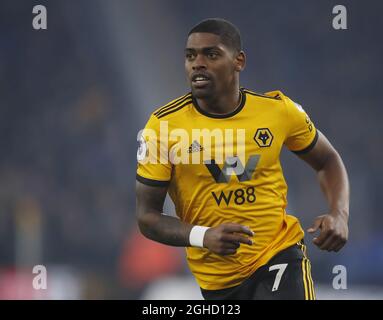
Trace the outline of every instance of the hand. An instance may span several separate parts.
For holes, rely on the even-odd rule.
[[[306,232],[312,233],[316,232],[319,228],[321,230],[319,236],[313,239],[313,243],[318,246],[322,250],[333,251],[337,252],[344,246],[348,239],[348,231],[347,218],[340,214],[333,214],[329,214],[323,215],[316,218],[313,224]]]
[[[254,236],[254,234],[248,227],[238,224],[230,223],[226,223],[228,224],[223,224],[216,227],[213,227],[207,230],[204,237],[204,247],[217,254],[222,255],[226,255],[235,254],[241,243],[252,245],[252,240],[243,235],[246,235],[250,237]]]

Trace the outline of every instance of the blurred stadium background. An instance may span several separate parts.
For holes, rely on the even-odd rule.
[[[176,299],[201,298],[197,286],[186,267],[183,249],[162,246],[141,237],[136,228],[134,191],[137,141],[136,136],[152,110],[188,90],[183,67],[183,50],[188,30],[200,20],[209,17],[223,17],[235,23],[241,30],[248,63],[242,75],[242,85],[260,92],[279,89],[303,105],[320,130],[326,134],[340,152],[349,171],[351,187],[350,241],[339,254],[320,252],[306,237],[319,299],[382,299],[383,295],[382,134],[382,66],[383,46],[380,35],[383,26],[381,15],[383,4],[378,1],[344,1],[348,14],[348,31],[335,31],[332,27],[334,1],[264,1],[242,0],[234,1],[100,0],[56,1],[2,0],[0,6],[0,299]],[[300,218],[304,227],[309,227],[314,217],[326,211],[326,206],[313,172],[292,154],[283,152],[283,164],[289,187],[289,211]],[[31,289],[32,267],[38,264],[46,265],[48,272],[48,290],[38,291]],[[48,13],[48,30],[37,31],[32,28],[32,7],[38,4],[46,5]],[[334,265],[343,265],[347,268],[348,290],[334,290],[332,286]]]

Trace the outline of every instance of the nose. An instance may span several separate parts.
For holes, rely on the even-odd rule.
[[[192,68],[193,70],[197,70],[206,69],[206,62],[203,56],[204,55],[198,54],[194,60],[193,63]]]

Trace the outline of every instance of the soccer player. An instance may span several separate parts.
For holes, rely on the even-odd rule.
[[[302,107],[279,91],[260,94],[240,87],[239,75],[245,66],[246,59],[238,29],[230,22],[220,19],[207,19],[193,27],[188,36],[185,51],[185,70],[190,83],[191,92],[157,109],[151,116],[140,138],[136,187],[138,224],[142,233],[150,239],[169,245],[186,247],[188,264],[200,287],[204,299],[315,299],[311,268],[303,241],[304,233],[297,218],[287,214],[285,210],[287,189],[279,160],[281,149],[284,145],[316,170],[320,185],[326,197],[329,209],[327,213],[316,218],[308,233],[319,232],[312,240],[321,250],[338,251],[343,247],[348,237],[349,193],[348,177],[340,156],[323,134],[316,128]],[[163,204],[167,191],[175,205],[178,218],[163,214]],[[202,135],[196,136],[196,128]]]

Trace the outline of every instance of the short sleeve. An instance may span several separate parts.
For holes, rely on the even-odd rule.
[[[286,137],[284,143],[289,149],[295,153],[300,154],[306,153],[312,149],[315,145],[317,141],[318,137],[318,133],[316,128],[310,118],[301,105],[293,101],[287,97],[283,97],[286,105],[287,119],[287,128]]]
[[[136,179],[140,182],[152,186],[167,186],[170,182],[172,170],[172,165],[169,160],[168,143],[169,143],[167,133],[165,136],[161,130],[160,121],[152,114],[144,129],[139,132],[137,139],[139,143],[137,154],[137,163],[138,161]]]

